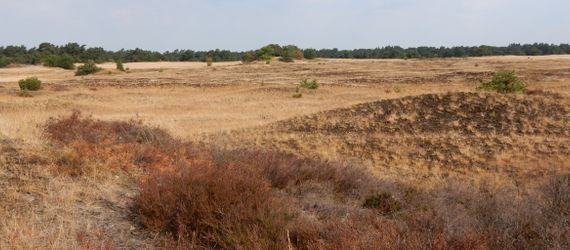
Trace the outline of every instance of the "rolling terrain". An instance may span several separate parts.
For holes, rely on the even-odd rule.
[[[224,246],[274,246],[285,249],[332,249],[336,247],[452,249],[566,249],[570,244],[569,214],[570,168],[570,56],[517,57],[495,57],[413,60],[305,60],[292,63],[215,63],[211,68],[202,63],[127,63],[128,72],[116,71],[113,64],[100,65],[105,70],[93,75],[75,78],[72,71],[38,66],[16,66],[0,70],[0,191],[0,249],[12,247],[23,249],[152,249]],[[527,94],[500,94],[475,90],[481,80],[489,80],[497,70],[514,70],[529,87]],[[178,204],[204,220],[168,217],[172,200],[160,192],[196,197],[206,205],[192,208],[192,202]],[[17,95],[17,80],[34,75],[43,80],[43,88],[26,98]],[[302,89],[302,98],[292,98],[300,79],[315,79],[322,85],[316,90]],[[227,216],[240,217],[245,224],[217,224]],[[171,183],[185,183],[197,193],[187,193]],[[203,232],[183,240],[187,229]],[[205,185],[213,192],[208,196],[199,190]],[[243,213],[230,209],[236,202]],[[218,171],[221,165],[230,171]]]

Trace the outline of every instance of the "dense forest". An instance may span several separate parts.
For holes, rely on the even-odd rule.
[[[161,52],[139,49],[109,51],[99,47],[89,47],[75,43],[70,43],[60,46],[49,43],[41,43],[38,47],[28,48],[24,46],[0,46],[0,67],[4,67],[12,63],[17,64],[45,64],[49,66],[57,66],[58,62],[85,62],[89,61],[102,62],[112,61],[133,62],[156,61],[204,61],[208,58],[214,61],[237,61],[242,60],[246,62],[258,60],[267,60],[274,56],[283,58],[287,61],[304,58],[310,59],[317,58],[355,58],[359,59],[374,58],[435,58],[458,57],[473,57],[499,55],[537,55],[570,54],[570,44],[557,45],[544,43],[524,44],[511,44],[505,47],[489,46],[428,47],[404,48],[397,46],[390,46],[372,49],[339,50],[335,49],[301,49],[293,45],[283,46],[272,44],[254,51],[240,52],[225,50],[198,51],[188,50],[178,50]]]

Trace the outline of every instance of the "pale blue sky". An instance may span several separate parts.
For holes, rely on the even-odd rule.
[[[570,0],[263,0],[49,0],[0,0],[0,45],[19,44],[34,46],[44,41],[60,44],[73,41],[90,46],[101,46],[107,49],[133,48],[137,47],[161,51],[177,49],[205,50],[218,48],[236,50],[254,49],[269,43],[296,44],[303,47],[352,49],[357,48],[371,48],[389,45],[413,46],[496,45],[506,45],[512,42],[523,43],[541,42],[554,43],[570,43]]]

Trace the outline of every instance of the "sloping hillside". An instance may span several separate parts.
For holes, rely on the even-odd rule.
[[[365,103],[346,108],[332,110],[278,122],[257,130],[239,131],[236,135],[242,145],[262,145],[306,156],[370,163],[376,169],[408,170],[421,167],[438,167],[460,171],[468,169],[491,169],[500,167],[500,171],[514,171],[518,174],[528,172],[536,175],[550,168],[567,164],[570,153],[570,113],[568,108],[558,100],[552,100],[545,97],[522,95],[502,95],[486,93],[460,93],[431,94]],[[254,142],[248,142],[247,137],[254,138]]]

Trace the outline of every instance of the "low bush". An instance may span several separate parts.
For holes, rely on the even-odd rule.
[[[233,165],[215,166],[207,162],[195,162],[187,166],[181,167],[171,172],[158,171],[145,178],[142,182],[137,211],[144,225],[153,230],[160,232],[166,232],[173,236],[180,242],[185,242],[190,248],[197,247],[228,249],[279,249],[286,245],[286,230],[287,222],[291,217],[286,210],[284,204],[272,194],[269,183],[261,177],[259,173],[242,165]]]
[[[495,91],[501,93],[509,93],[526,92],[526,86],[516,75],[514,71],[500,71],[495,73],[495,74],[491,81],[486,82],[482,82],[478,89],[489,91]]]
[[[94,61],[89,61],[78,67],[76,72],[75,74],[76,76],[80,76],[97,73],[98,72],[102,70],[101,68],[97,67],[97,66]]]
[[[310,59],[315,59],[317,56],[317,50],[315,49],[305,49],[303,52],[304,58],[307,59],[312,60]]]
[[[120,71],[125,71],[124,65],[123,64],[121,60],[117,60],[116,63],[116,69]]]
[[[305,79],[301,81],[299,86],[303,88],[310,89],[317,89],[319,86],[318,82],[315,80],[314,80]]]
[[[47,57],[44,61],[44,65],[50,67],[59,67],[65,69],[70,69],[70,70],[75,68],[74,64],[75,60],[73,57],[66,54],[62,55],[51,55]]]
[[[30,78],[23,79],[19,81],[19,86],[21,90],[35,91],[40,89],[41,87],[41,80],[40,80],[36,77],[28,77]]]

